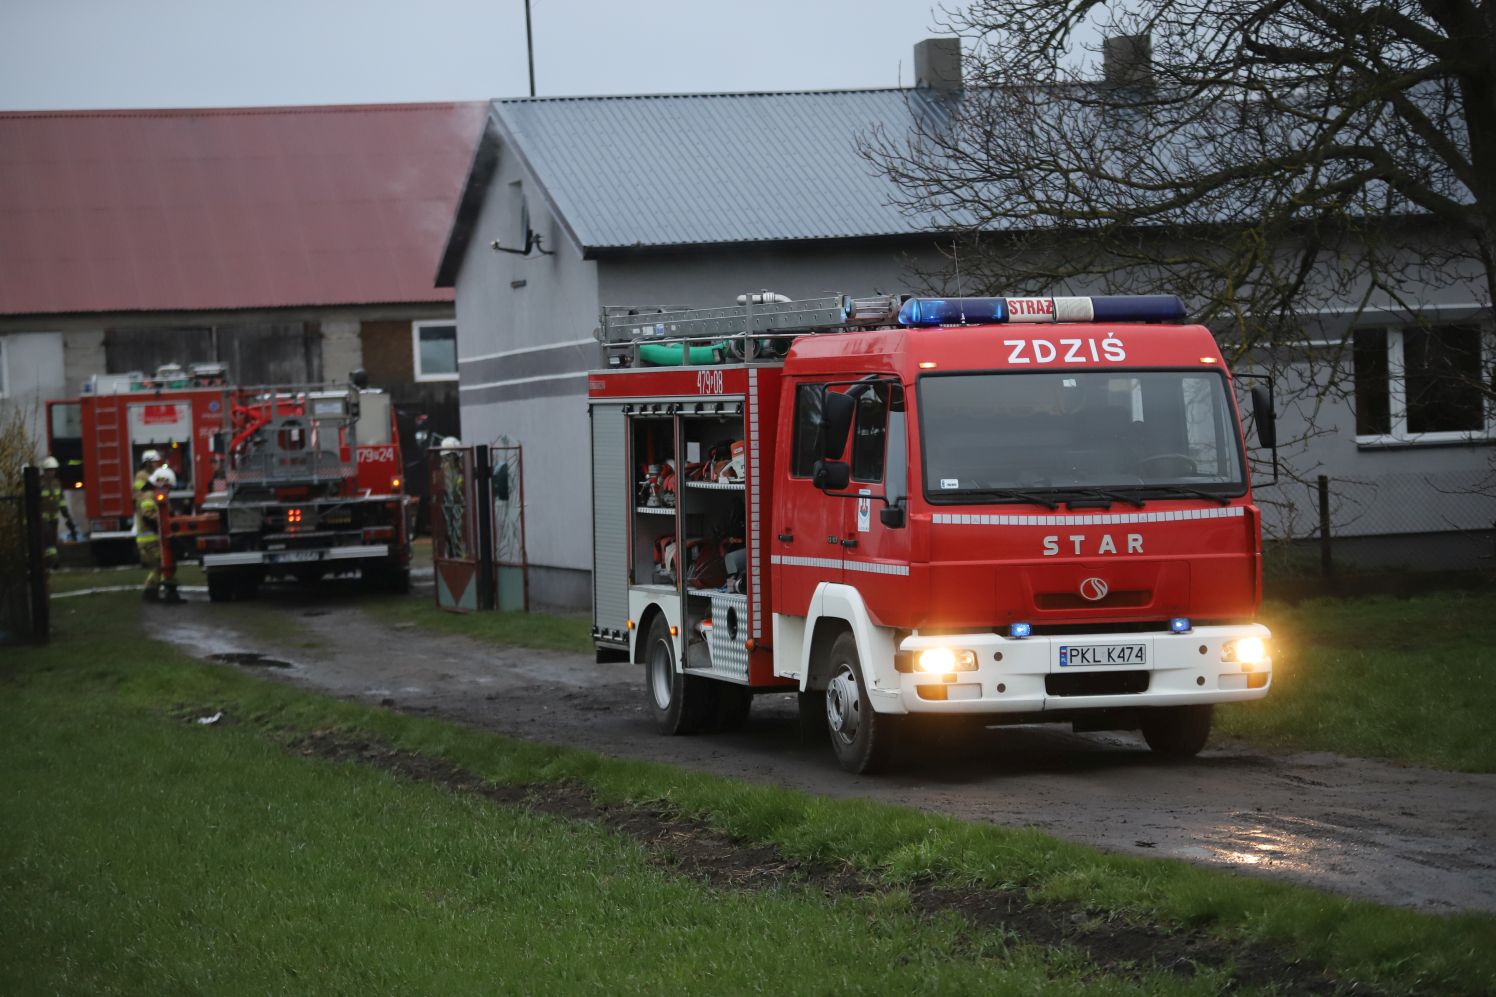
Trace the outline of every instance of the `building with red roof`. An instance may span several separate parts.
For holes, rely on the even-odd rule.
[[[456,335],[452,289],[434,287],[433,277],[486,114],[482,102],[384,105],[0,113],[0,404],[20,408],[43,440],[42,401],[77,394],[91,375],[153,370],[162,363],[222,362],[239,383],[338,382],[360,366],[408,412],[428,414],[436,431],[457,432]]]

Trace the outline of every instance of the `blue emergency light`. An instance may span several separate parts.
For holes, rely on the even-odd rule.
[[[1031,624],[1027,622],[1016,622],[1009,625],[1009,637],[1012,639],[1024,639],[1031,637]]]
[[[1190,618],[1179,617],[1170,619],[1170,629],[1172,633],[1178,634],[1189,633],[1192,629],[1192,624]]]
[[[1173,295],[1120,295],[1116,296],[1012,298],[1002,297],[911,298],[901,307],[898,317],[900,325],[916,327],[1024,322],[1131,322],[1154,323],[1182,321],[1186,314],[1182,299]]]

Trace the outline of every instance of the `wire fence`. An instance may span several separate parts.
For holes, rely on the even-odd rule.
[[[1266,568],[1278,574],[1318,574],[1322,576],[1369,571],[1442,572],[1479,572],[1496,574],[1496,471],[1481,468],[1451,471],[1393,473],[1366,480],[1320,476],[1306,480],[1286,480],[1256,493],[1263,510]]]

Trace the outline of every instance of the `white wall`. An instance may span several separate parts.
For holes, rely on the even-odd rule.
[[[0,403],[5,418],[18,411],[29,427],[38,455],[44,454],[46,444],[45,401],[65,397],[63,333],[59,332],[9,332],[0,335],[1,351],[0,390],[5,394]]]

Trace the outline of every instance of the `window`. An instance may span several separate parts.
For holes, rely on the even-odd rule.
[[[1220,373],[1160,370],[942,374],[921,376],[919,386],[925,494],[935,502],[1027,501],[1032,494],[1061,495],[1089,489],[1127,490],[1141,499],[1202,492],[1224,496],[1240,495],[1245,488],[1242,453],[1225,379]]]
[[[458,378],[457,346],[457,327],[453,321],[425,321],[412,323],[415,381],[454,380]]]
[[[1357,443],[1451,442],[1491,436],[1491,412],[1487,403],[1490,357],[1484,356],[1481,332],[1476,326],[1446,326],[1356,330],[1353,343]]]
[[[800,384],[796,390],[794,433],[794,449],[792,463],[792,475],[798,477],[809,477],[813,474],[815,462],[822,457],[821,426],[822,400],[826,387],[822,384]]]
[[[888,419],[888,384],[881,383],[871,387],[859,396],[854,416],[852,448],[851,473],[853,479],[862,482],[879,482],[883,479]]]

